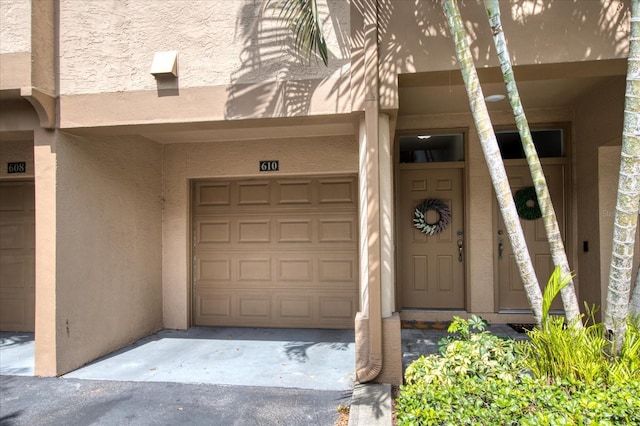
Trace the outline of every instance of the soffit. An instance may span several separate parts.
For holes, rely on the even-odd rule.
[[[605,88],[612,79],[623,78],[626,72],[626,61],[622,60],[596,62],[523,66],[513,68],[523,106],[527,109],[550,108],[571,106],[586,93],[600,86]],[[459,70],[430,73],[419,73],[399,76],[399,116],[417,115],[469,113],[469,103]],[[478,73],[484,95],[506,93],[500,70],[496,68],[478,69]],[[508,99],[500,102],[486,103],[489,111],[510,110]]]

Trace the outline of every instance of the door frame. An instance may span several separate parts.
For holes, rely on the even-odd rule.
[[[576,244],[574,229],[576,221],[574,204],[575,200],[573,189],[574,185],[573,178],[573,148],[571,128],[571,123],[557,123],[530,124],[531,130],[558,129],[563,130],[564,157],[539,158],[544,171],[544,165],[564,165],[565,178],[564,183],[564,216],[565,228],[564,245],[571,270],[575,270],[577,266],[577,255],[574,251]],[[498,314],[531,314],[531,309],[521,310],[515,310],[511,309],[505,310],[500,309],[498,250],[498,246],[495,239],[499,225],[500,214],[494,190],[492,190],[492,214],[493,238],[492,242],[493,252],[493,265],[494,311]],[[528,166],[526,159],[509,159],[503,160],[505,168],[511,166]],[[512,126],[496,126],[495,131],[518,131]],[[574,279],[576,294],[579,295],[578,279]],[[544,286],[546,282],[540,284]]]
[[[447,312],[448,317],[453,312],[469,312],[470,302],[470,289],[469,282],[470,272],[469,267],[470,263],[469,238],[469,215],[467,206],[469,206],[469,194],[467,190],[469,183],[468,163],[469,151],[469,139],[468,134],[469,128],[457,128],[420,128],[399,130],[395,132],[393,151],[394,158],[393,171],[394,230],[395,238],[395,269],[394,273],[395,289],[395,311],[400,312],[409,310],[413,312]],[[463,311],[434,309],[403,309],[402,304],[401,260],[402,256],[401,224],[402,216],[400,210],[399,194],[400,174],[401,169],[461,169],[462,177],[462,200],[464,216],[463,221],[464,237],[464,263],[463,267],[464,291]],[[400,145],[399,141],[401,136],[409,136],[417,134],[428,134],[432,135],[445,134],[461,134],[463,139],[464,161],[454,162],[400,163]]]

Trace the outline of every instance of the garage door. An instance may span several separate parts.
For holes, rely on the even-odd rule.
[[[2,182],[0,186],[0,331],[33,331],[35,319],[35,271],[34,266],[35,228],[34,187],[33,182]]]
[[[357,208],[357,185],[355,177],[330,177],[196,182],[193,196],[194,210],[194,321],[196,325],[211,325],[264,327],[353,328],[353,321],[357,308],[358,267]]]

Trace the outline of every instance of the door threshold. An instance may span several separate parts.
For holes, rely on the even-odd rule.
[[[500,309],[497,314],[516,314],[533,315],[533,313],[531,309]],[[565,315],[565,311],[562,309],[551,309],[549,312],[550,315],[558,315],[562,316]]]
[[[451,321],[454,316],[459,316],[466,317],[470,315],[467,311],[463,310],[449,309],[439,309],[435,310],[427,309],[404,309],[399,312],[401,321],[437,322],[442,322]]]

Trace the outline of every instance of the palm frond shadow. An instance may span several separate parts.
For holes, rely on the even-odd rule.
[[[330,350],[345,351],[349,349],[349,342],[289,342],[284,345],[286,355],[288,359],[300,363],[305,363],[310,359],[309,354],[310,349],[315,346],[328,346]]]
[[[332,86],[322,91],[325,97],[349,96],[348,90],[349,80],[341,69],[350,62],[347,55],[349,47],[345,26],[334,18],[340,14],[331,13],[331,7],[345,7],[341,2],[328,1],[328,9],[323,11],[323,19],[331,21],[337,37],[341,58],[337,57],[329,50],[329,68],[325,67],[319,58],[308,60],[304,55],[293,48],[293,37],[271,2],[265,7],[258,2],[245,4],[241,9],[236,28],[240,29],[236,36],[242,38],[244,46],[240,54],[241,65],[231,76],[225,113],[225,119],[305,116],[309,112],[312,99],[318,88],[328,82]]]

